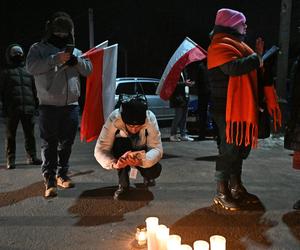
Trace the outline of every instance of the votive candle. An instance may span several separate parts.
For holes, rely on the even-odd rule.
[[[210,242],[211,250],[226,250],[226,241],[225,237],[224,237],[220,235],[214,235],[210,237]]]
[[[198,240],[194,242],[193,245],[194,250],[209,250],[209,243],[206,241],[202,240]]]

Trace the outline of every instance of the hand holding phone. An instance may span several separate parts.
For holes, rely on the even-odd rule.
[[[67,44],[65,50],[66,53],[70,53],[71,56],[73,53],[73,52],[75,45],[73,44]]]

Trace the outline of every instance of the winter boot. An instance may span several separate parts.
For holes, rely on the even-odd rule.
[[[231,195],[230,191],[228,187],[228,181],[218,181],[217,184],[217,193],[214,198],[214,203],[221,206],[223,208],[227,210],[234,211],[239,210],[240,208],[240,207],[236,200],[233,199]]]
[[[249,193],[243,185],[241,180],[241,176],[239,175],[231,175],[230,178],[230,184],[231,194],[233,198],[247,204],[255,204],[259,203],[259,200],[257,196],[253,194]]]
[[[53,197],[57,196],[57,185],[55,176],[52,176],[48,174],[44,174],[44,177],[45,189],[46,187],[44,197],[47,198]]]

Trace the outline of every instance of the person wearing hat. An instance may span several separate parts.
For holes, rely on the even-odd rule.
[[[33,76],[28,73],[25,68],[25,59],[22,47],[18,44],[10,44],[6,50],[6,57],[7,67],[1,72],[0,87],[0,99],[2,102],[3,116],[5,117],[6,133],[5,146],[7,165],[7,169],[14,169],[16,165],[15,163],[16,155],[16,133],[19,122],[21,122],[23,128],[25,141],[25,148],[27,155],[27,164],[38,165],[42,163],[40,159],[37,156],[35,134],[34,135],[35,115],[37,111],[38,101],[36,94],[36,90]]]
[[[74,47],[74,25],[70,16],[64,12],[56,12],[46,23],[46,31],[42,40],[32,45],[28,53],[26,63],[27,70],[34,75],[39,103],[39,117],[41,144],[42,164],[42,172],[46,188],[45,193],[45,197],[53,197],[57,195],[56,186],[63,188],[72,188],[74,185],[68,175],[69,164],[69,160],[72,150],[72,146],[78,129],[79,117],[79,106],[78,101],[80,94],[80,75],[86,77],[92,72],[92,65],[89,60],[81,56],[81,51]]]
[[[114,169],[118,171],[119,183],[118,189],[114,192],[114,199],[120,199],[129,189],[129,171],[139,170],[144,179],[144,186],[151,186],[155,185],[154,179],[160,175],[161,169],[161,165],[158,161],[162,158],[163,152],[161,139],[161,135],[156,118],[152,111],[148,110],[146,104],[137,96],[132,96],[127,100],[122,102],[120,108],[113,111],[108,118],[103,126],[95,147],[94,154],[95,158],[104,169],[110,170]]]
[[[238,210],[243,206],[250,203],[259,203],[258,197],[248,192],[241,181],[243,160],[247,158],[251,149],[257,147],[258,133],[258,113],[260,109],[258,97],[265,95],[267,109],[274,121],[280,123],[280,112],[274,88],[270,82],[258,82],[258,74],[261,74],[263,65],[262,55],[264,48],[264,42],[260,37],[256,41],[255,53],[244,41],[247,26],[246,19],[243,13],[230,9],[224,8],[217,11],[215,21],[215,25],[211,34],[211,41],[208,51],[207,60],[208,74],[211,90],[212,110],[213,118],[217,125],[220,139],[219,155],[216,161],[216,169],[215,176],[217,183],[217,191],[214,197],[214,203],[228,210]],[[263,95],[258,91],[263,90]]]

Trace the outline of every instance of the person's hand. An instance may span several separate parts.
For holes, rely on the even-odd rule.
[[[191,81],[190,79],[187,79],[185,82],[186,85],[189,86],[193,86],[195,83],[195,81]]]
[[[127,162],[128,154],[132,151],[128,151],[126,152],[118,159],[116,163],[113,164],[113,168],[116,169],[120,169],[124,168],[128,165],[130,165]]]
[[[128,165],[133,166],[141,166],[142,164],[142,160],[136,157],[136,156],[129,153],[126,159],[128,164]]]
[[[74,66],[78,64],[78,60],[76,56],[72,55],[71,54],[70,58],[66,63],[66,65],[70,66]]]
[[[62,52],[58,52],[56,55],[58,59],[59,63],[59,64],[63,64],[70,60],[71,56],[70,53]]]
[[[256,40],[255,50],[258,55],[261,56],[262,56],[262,55],[264,51],[264,42],[262,38],[260,37],[259,36]]]

